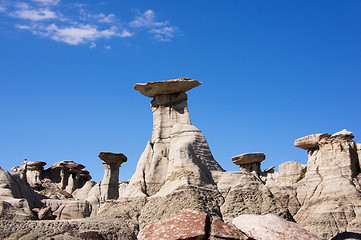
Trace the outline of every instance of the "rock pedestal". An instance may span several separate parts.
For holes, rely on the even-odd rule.
[[[232,157],[232,162],[240,166],[240,170],[246,172],[252,173],[252,172],[258,175],[261,173],[260,164],[264,159],[265,161],[265,157],[264,153],[243,153],[245,154],[241,154],[234,157]]]
[[[118,187],[119,181],[119,167],[120,167],[122,163],[127,161],[127,157],[123,154],[122,153],[100,152],[98,156],[102,161],[103,159],[103,164],[105,171],[103,179],[100,186],[101,194],[101,200],[105,201],[103,200],[117,199],[119,195]]]

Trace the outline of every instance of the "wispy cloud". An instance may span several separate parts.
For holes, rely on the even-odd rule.
[[[155,14],[152,10],[147,10],[147,11],[142,14],[141,14],[134,19],[134,20],[129,23],[130,27],[135,28],[143,28],[148,29],[148,32],[152,34],[154,38],[162,42],[171,41],[171,38],[173,38],[175,33],[176,33],[177,29],[176,27],[168,26],[169,25],[169,21],[164,21],[162,22],[156,21],[156,18]]]
[[[177,30],[177,28],[173,27],[163,27],[163,28],[156,29],[158,28],[153,28],[149,31],[152,33],[154,33],[154,38],[158,40],[163,42],[170,41],[171,41],[171,38],[173,38],[175,33]]]
[[[169,21],[158,21],[155,14],[152,10],[148,10],[143,13],[139,13],[129,22],[120,20],[114,13],[92,12],[87,9],[87,5],[74,2],[69,4],[63,3],[59,0],[26,0],[18,1],[15,3],[9,0],[0,0],[0,13],[4,13],[16,20],[15,27],[22,30],[30,31],[34,34],[71,45],[88,44],[90,48],[96,47],[95,41],[100,39],[123,38],[133,37],[141,31],[151,34],[154,39],[163,42],[170,41],[175,35],[177,31],[176,27],[170,26]],[[106,46],[105,49],[110,49],[110,46]]]
[[[129,25],[132,27],[136,28],[137,27],[145,27],[150,28],[152,27],[163,26],[169,23],[167,21],[163,22],[156,22],[155,20],[156,18],[154,13],[152,10],[148,10],[142,14],[138,16],[132,21],[131,21]]]

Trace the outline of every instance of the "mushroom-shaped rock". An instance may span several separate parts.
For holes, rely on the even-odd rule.
[[[52,165],[49,170],[51,171],[52,178],[60,178],[60,183],[58,184],[61,189],[67,191],[71,193],[76,189],[82,186],[83,185],[79,185],[79,181],[80,175],[81,170],[85,168],[85,166],[81,164],[76,163],[73,161],[61,161]]]
[[[189,78],[180,78],[171,80],[163,81],[152,82],[144,83],[138,83],[134,85],[134,89],[138,91],[145,96],[152,98],[153,98],[158,95],[165,94],[172,94],[176,93],[185,92],[202,84],[202,83],[196,80],[193,80]]]
[[[120,167],[122,163],[127,161],[127,157],[124,154],[120,153],[104,152],[100,152],[98,156],[103,162],[104,167],[105,171],[103,179],[101,183],[101,200],[104,200],[117,199],[119,195],[118,185],[119,183],[119,167]]]
[[[265,155],[264,153],[256,152],[254,153],[246,153],[242,154],[232,157],[232,162],[235,164],[240,166],[241,171],[249,172],[253,172],[257,174],[257,175],[260,174],[261,170],[260,169],[260,161],[261,163],[264,159],[265,161]]]
[[[256,152],[254,153],[246,153],[242,154],[232,157],[232,162],[237,165],[241,165],[254,163],[258,163],[263,161],[264,159],[265,161],[265,155],[264,153]]]
[[[336,133],[331,136],[332,139],[347,140],[351,141],[354,137],[354,134],[352,132],[348,131],[345,129],[343,129],[343,130]]]
[[[35,184],[40,183],[40,181],[42,177],[42,171],[46,163],[41,161],[30,161],[28,162],[27,163],[27,181],[31,184]]]
[[[316,148],[319,146],[319,141],[324,138],[328,138],[330,135],[327,133],[324,133],[320,134],[312,134],[304,137],[298,138],[300,139],[295,140],[294,144],[295,146],[305,150]]]

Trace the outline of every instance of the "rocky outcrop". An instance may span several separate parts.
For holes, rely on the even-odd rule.
[[[120,167],[122,163],[127,161],[127,157],[123,154],[122,153],[100,152],[98,156],[102,161],[103,159],[103,164],[105,171],[103,179],[100,186],[101,188],[101,200],[105,200],[116,199],[119,197],[119,191],[118,187],[119,181],[119,167]]]
[[[263,216],[257,215],[242,215],[234,219],[232,223],[239,229],[250,237],[254,239],[261,240],[267,240],[271,239],[284,240],[292,239],[299,240],[320,240],[320,238],[305,229],[297,224],[296,223],[284,220],[284,219],[272,214],[268,214]]]
[[[300,138],[295,141],[295,146],[308,150],[308,159],[307,166],[299,164],[295,162],[288,162],[280,165],[278,174],[272,173],[273,180],[270,181],[271,177],[266,173],[263,174],[263,179],[274,195],[280,199],[283,204],[287,206],[297,222],[308,230],[316,234],[322,238],[330,238],[340,232],[351,232],[359,233],[361,228],[361,207],[360,168],[358,148],[358,144],[352,141],[353,133],[346,130],[343,130],[332,135],[326,133],[322,134],[315,134]]]
[[[304,177],[297,185],[297,197],[301,205],[300,209],[295,216],[296,221],[309,230],[316,233],[320,236],[329,238],[337,233],[346,231],[351,232],[358,232],[361,228],[361,192],[358,188],[359,183],[357,177],[360,173],[360,167],[358,159],[356,143],[352,141],[353,133],[344,130],[329,137],[321,139],[318,143],[318,148],[308,149],[308,157],[307,170]]]

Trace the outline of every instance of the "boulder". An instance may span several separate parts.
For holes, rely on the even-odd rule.
[[[209,230],[210,218],[206,213],[199,212],[185,209],[178,212],[177,214],[170,218],[146,227],[141,230],[138,235],[139,240],[159,240],[163,239],[165,240],[192,239],[207,239],[207,234]]]
[[[138,83],[134,85],[134,89],[138,91],[145,96],[152,98],[156,97],[157,95],[170,94],[182,92],[185,92],[202,84],[202,83],[196,80],[193,80],[189,78],[178,78],[178,79],[163,81],[152,82],[144,83]]]
[[[237,165],[241,165],[254,163],[261,162],[264,160],[265,160],[265,154],[263,153],[256,152],[254,153],[246,153],[242,154],[232,157],[232,162],[236,164]]]
[[[305,229],[297,224],[293,222],[288,221],[273,214],[268,214],[263,216],[257,215],[241,215],[235,218],[232,222],[237,228],[243,232],[249,237],[259,240],[270,240],[268,239],[286,240],[292,239],[299,240],[320,240],[320,238]]]
[[[38,215],[38,219],[41,220],[49,220],[53,219],[52,211],[50,206],[46,207],[45,207],[39,210]]]

